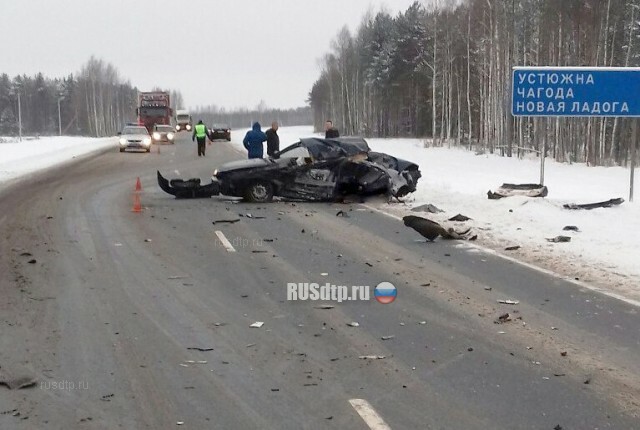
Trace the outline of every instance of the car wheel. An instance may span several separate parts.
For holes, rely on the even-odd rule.
[[[119,148],[119,152],[122,152],[120,153],[125,152],[125,148]]]
[[[230,142],[231,140],[231,139],[229,136],[226,140]]]
[[[147,148],[146,151],[148,153],[152,152],[151,151],[151,148]]]
[[[255,203],[259,203],[270,202],[273,198],[273,187],[271,183],[262,181],[257,181],[250,184],[245,190],[244,196],[247,201]]]

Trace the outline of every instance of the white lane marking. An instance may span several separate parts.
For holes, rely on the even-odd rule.
[[[502,254],[495,250],[476,244],[466,242],[465,245],[471,249],[476,249],[503,259],[510,262],[515,263],[536,271],[575,285],[621,301],[636,307],[640,307],[640,301],[626,297],[620,294],[597,287],[578,280],[573,279],[548,269],[543,268],[517,259],[513,257]],[[375,207],[363,203],[362,206],[397,220],[402,221],[402,217],[397,216]]]
[[[222,231],[216,230],[215,233],[218,238],[221,242],[222,244],[228,252],[236,252],[236,250],[225,236]]]
[[[350,399],[349,402],[351,405],[361,417],[369,427],[370,429],[375,430],[391,430],[391,428],[373,408],[370,403],[363,399]]]

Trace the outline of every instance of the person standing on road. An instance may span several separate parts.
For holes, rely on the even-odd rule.
[[[263,143],[268,139],[265,133],[261,131],[261,126],[259,122],[255,122],[251,130],[247,132],[243,141],[243,145],[248,150],[248,159],[257,158],[263,158],[263,151],[264,153]]]
[[[338,129],[333,126],[333,122],[331,120],[327,120],[325,123],[325,139],[337,138],[340,136],[339,133]]]
[[[192,141],[197,140],[198,156],[205,156],[206,143],[207,133],[207,129],[202,120],[199,120],[198,124],[194,128],[192,137]]]
[[[272,158],[278,150],[279,152],[279,137],[277,131],[279,127],[278,122],[274,121],[272,124],[271,128],[266,131],[267,141],[267,155]]]

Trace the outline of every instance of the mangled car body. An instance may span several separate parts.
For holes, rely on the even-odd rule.
[[[418,166],[414,163],[396,158],[386,154],[371,151],[366,140],[356,137],[333,139],[305,138],[277,153],[274,158],[241,160],[224,164],[215,172],[212,182],[204,187],[218,187],[221,194],[238,197],[254,202],[266,202],[277,196],[287,199],[315,201],[336,201],[347,195],[368,195],[383,194],[400,198],[414,191],[421,175]],[[178,197],[173,191],[160,184],[164,190]]]

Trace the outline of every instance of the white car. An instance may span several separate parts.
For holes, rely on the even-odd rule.
[[[118,133],[119,137],[119,148],[120,152],[125,152],[126,149],[142,149],[149,153],[151,149],[152,139],[145,126],[133,126],[125,126],[122,131]]]

